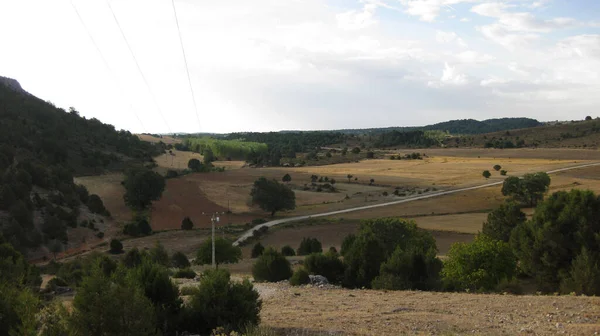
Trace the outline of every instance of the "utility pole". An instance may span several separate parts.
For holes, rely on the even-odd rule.
[[[212,265],[216,270],[216,261],[215,242],[215,221],[217,224],[220,220],[219,214],[220,215],[224,214],[221,212],[216,212],[211,215],[212,233]]]

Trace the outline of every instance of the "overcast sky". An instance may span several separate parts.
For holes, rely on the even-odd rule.
[[[458,118],[529,117],[545,120],[583,119],[587,115],[600,116],[600,0],[194,0],[175,0],[198,110],[195,114],[170,0],[109,0],[148,84],[148,89],[122,37],[105,0],[72,0],[107,62],[108,69],[68,0],[0,0],[0,75],[15,78],[30,92],[61,107],[75,106],[83,116],[96,118],[134,132],[199,132],[262,131],[288,129],[329,129],[421,125]]]

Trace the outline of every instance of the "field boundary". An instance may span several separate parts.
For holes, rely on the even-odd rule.
[[[286,218],[270,221],[256,226],[247,231],[234,242],[233,245],[237,246],[253,236],[253,232],[262,228],[263,227],[272,227],[280,224],[309,219],[314,218],[323,217],[376,208],[400,204],[431,198],[457,193],[467,191],[480,189],[500,185],[504,182],[504,180],[500,181],[474,186],[444,191],[432,194],[413,197],[409,197],[395,201],[358,207],[308,215]],[[597,166],[600,166],[600,162],[592,163],[567,167],[552,170],[545,172],[548,174],[552,174],[560,172]]]

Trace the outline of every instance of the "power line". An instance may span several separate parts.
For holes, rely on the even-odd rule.
[[[152,90],[147,80],[131,47],[113,10],[112,6],[110,4],[109,0],[105,0],[110,10],[114,20],[125,42],[132,57],[143,80],[161,117],[170,134],[172,133],[170,128],[165,118]]]
[[[79,20],[87,34],[90,40],[94,46],[100,57],[116,85],[119,87],[119,90],[122,100],[125,96],[123,90],[118,81],[112,69],[109,65],[105,57],[92,35],[90,31],[77,8],[72,0],[70,2]],[[147,133],[147,130],[129,100],[128,101],[131,112],[133,113],[145,132]]]
[[[190,75],[187,59],[182,38],[179,22],[174,0],[172,0],[172,6],[174,14],[179,38],[184,62],[185,66],[190,90],[194,108],[196,117],[198,122],[199,130],[200,132],[201,128],[201,124],[194,93]]]

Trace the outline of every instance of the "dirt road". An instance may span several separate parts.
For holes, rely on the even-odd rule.
[[[382,207],[417,201],[419,200],[442,196],[466,191],[479,189],[499,185],[503,183],[503,181],[497,181],[499,182],[488,183],[476,186],[462,188],[439,192],[431,194],[413,197],[408,197],[395,201],[377,204],[358,207],[334,211],[315,214],[287,218],[270,221],[256,226],[246,232],[233,243],[235,246],[244,241],[252,236],[254,231],[259,229],[262,227],[272,227],[280,224],[304,220],[312,218],[323,217],[358,211]],[[571,170],[597,166],[600,166],[600,163],[592,163],[573,166],[547,171],[548,174],[556,173]]]

